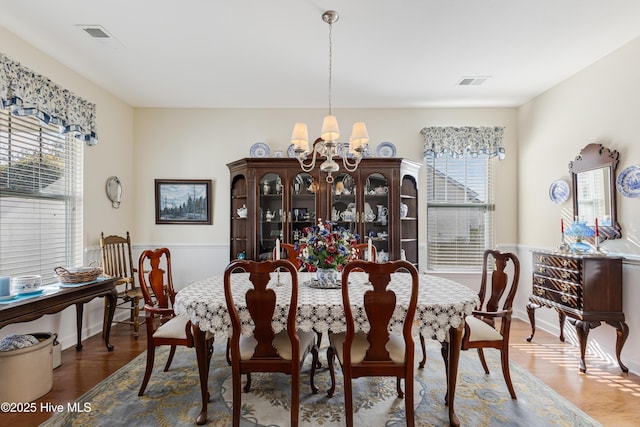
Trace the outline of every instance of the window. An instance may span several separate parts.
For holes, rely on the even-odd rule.
[[[482,255],[485,249],[494,247],[494,230],[493,223],[494,203],[492,191],[492,162],[488,156],[473,157],[466,155],[457,158],[446,156],[429,156],[425,158],[427,173],[427,270],[467,270],[474,271],[482,268]]]
[[[11,276],[38,274],[42,276],[43,284],[55,282],[54,269],[60,266],[74,266],[82,264],[82,173],[83,143],[69,134],[62,135],[58,126],[44,125],[34,116],[17,116],[4,109],[0,111],[0,274]]]

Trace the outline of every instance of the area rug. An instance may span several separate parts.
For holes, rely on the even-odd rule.
[[[145,352],[136,358],[79,398],[71,408],[83,408],[83,411],[59,413],[41,425],[46,427],[59,426],[165,426],[194,425],[201,408],[198,374],[194,349],[178,348],[170,372],[162,372],[168,351],[159,348],[156,355],[156,364],[144,397],[138,397],[137,393],[145,368]],[[597,422],[527,372],[512,363],[511,373],[518,400],[511,400],[502,376],[497,352],[489,350],[485,352],[491,373],[485,376],[475,351],[461,352],[455,408],[462,426],[601,426]],[[284,427],[289,425],[290,395],[289,377],[281,374],[253,374],[251,393],[242,393],[242,426]],[[405,425],[404,400],[397,397],[394,378],[362,378],[354,381],[354,422],[356,426],[385,427]],[[449,426],[448,410],[444,403],[446,388],[445,373],[439,345],[433,342],[428,347],[428,362],[424,370],[416,369],[415,388],[415,420],[417,426]],[[345,426],[341,371],[338,366],[336,394],[330,399],[325,395],[330,383],[324,350],[321,356],[322,368],[316,372],[316,385],[321,389],[317,395],[311,394],[309,384],[310,356],[302,369],[300,393],[300,426]],[[208,418],[208,426],[230,426],[232,401],[231,370],[225,361],[225,346],[216,345],[210,368]],[[416,355],[417,360],[422,357],[420,349]]]

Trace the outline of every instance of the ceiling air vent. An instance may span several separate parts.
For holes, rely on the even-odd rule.
[[[76,25],[76,27],[82,30],[84,34],[89,36],[93,40],[98,42],[102,45],[112,48],[118,49],[124,46],[111,34],[103,27],[100,25]]]
[[[104,39],[111,38],[111,37],[102,26],[80,26],[87,34],[94,38],[100,39]]]
[[[462,77],[458,82],[457,85],[462,86],[477,86],[481,85],[491,77],[487,76],[464,76],[466,77]]]

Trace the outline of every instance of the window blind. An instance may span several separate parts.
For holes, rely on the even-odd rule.
[[[494,204],[492,188],[492,163],[487,156],[474,157],[466,156],[456,158],[443,156],[439,157],[427,157],[425,161],[427,170],[427,270],[477,270],[482,268],[482,255],[485,249],[494,247]]]
[[[68,267],[82,264],[82,175],[83,145],[81,140],[62,135],[57,126],[43,124],[34,116],[18,116],[10,114],[8,110],[0,110],[0,275],[12,276],[37,274],[42,276],[43,284],[57,282],[53,270],[59,266]]]

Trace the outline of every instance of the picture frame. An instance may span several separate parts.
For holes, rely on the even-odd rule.
[[[212,225],[212,180],[180,179],[155,179],[155,206],[156,224],[197,224]]]

